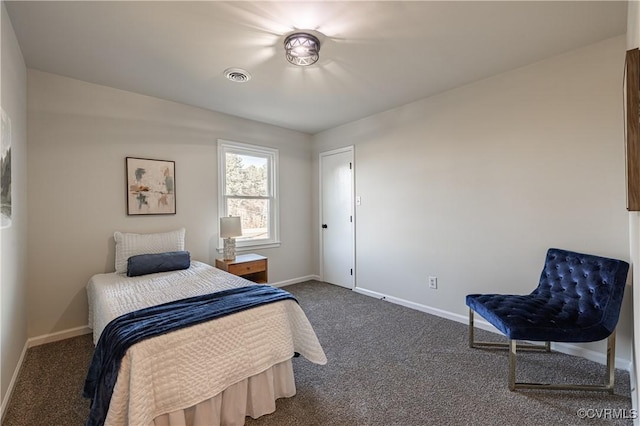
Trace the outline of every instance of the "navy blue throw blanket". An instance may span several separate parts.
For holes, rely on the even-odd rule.
[[[105,421],[122,358],[130,346],[143,340],[183,328],[195,325],[254,307],[287,299],[297,300],[293,295],[283,290],[266,285],[251,285],[175,301],[131,312],[112,320],[104,329],[96,346],[93,357],[85,382],[83,396],[92,399],[90,413],[86,426],[103,425]]]

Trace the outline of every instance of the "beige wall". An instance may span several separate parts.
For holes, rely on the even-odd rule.
[[[0,398],[3,414],[8,400],[7,392],[15,374],[27,340],[27,315],[26,311],[27,285],[26,268],[27,246],[27,200],[26,193],[27,183],[26,86],[26,67],[4,4],[1,4],[1,105],[10,118],[12,127],[12,184],[13,188],[12,209],[12,223],[11,227],[0,230],[0,315],[1,319],[0,334]]]
[[[640,47],[640,1],[636,0],[628,1],[627,24],[627,50]]]
[[[29,337],[37,336],[87,325],[87,305],[85,287],[92,274],[114,270],[113,232],[117,230],[144,233],[186,228],[186,247],[197,261],[213,262],[218,235],[217,212],[217,138],[278,148],[280,152],[281,247],[259,252],[269,257],[269,280],[274,283],[305,277],[312,273],[310,238],[311,160],[309,135],[179,104],[33,70],[28,70],[29,189]],[[126,216],[125,211],[124,163],[127,156],[176,161],[177,214],[168,216]]]
[[[356,209],[356,287],[387,295],[442,312],[466,322],[465,294],[473,293],[527,293],[536,286],[548,247],[557,247],[629,260],[629,239],[625,195],[625,162],[622,101],[622,77],[626,37],[622,36],[468,85],[315,135],[314,174],[317,189],[317,153],[341,146],[355,144],[356,193],[363,201]],[[632,314],[629,290],[618,330],[618,357],[631,361]],[[438,276],[438,290],[427,289],[428,275]],[[600,343],[585,346],[599,351],[605,347]],[[317,226],[317,201],[314,214]]]

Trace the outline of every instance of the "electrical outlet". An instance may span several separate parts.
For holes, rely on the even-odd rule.
[[[437,289],[437,277],[433,276],[429,276],[428,279],[428,284],[430,289]]]

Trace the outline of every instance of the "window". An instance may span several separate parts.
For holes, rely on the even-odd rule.
[[[234,216],[240,216],[242,225],[242,237],[236,238],[236,245],[239,251],[244,247],[258,248],[275,247],[279,246],[277,182],[278,150],[228,141],[218,140],[219,206],[219,217]],[[221,239],[218,247],[222,246]]]

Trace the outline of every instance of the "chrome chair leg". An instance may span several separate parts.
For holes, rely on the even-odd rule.
[[[516,382],[517,349],[536,350],[543,350],[550,353],[550,342],[547,342],[543,345],[539,345],[518,343],[516,340],[510,339],[506,342],[491,342],[475,341],[474,330],[474,311],[470,308],[469,315],[469,346],[472,348],[507,348],[509,352],[508,381],[509,390],[514,391],[518,389],[570,390],[583,391],[603,391],[613,394],[615,383],[615,352],[616,330],[607,339],[606,372],[604,380],[604,384],[598,385],[576,384],[552,384],[538,383]]]
[[[560,384],[538,383],[516,382],[516,344],[515,340],[509,340],[509,389],[512,391],[519,389],[565,390],[576,391],[602,391],[614,394],[615,376],[615,331],[607,340],[607,357],[606,374],[604,380],[604,384]]]
[[[474,348],[509,348],[509,343],[502,342],[476,341],[474,333],[474,313],[473,309],[469,309],[469,347]],[[550,342],[545,342],[544,345],[519,342],[516,346],[520,349],[531,350],[542,350],[547,352],[551,352]]]
[[[508,343],[509,349],[509,369],[508,376],[509,390],[513,392],[516,388],[516,383],[515,379],[516,375],[516,358],[517,344],[516,340],[509,339]]]
[[[469,346],[470,348],[474,348],[474,311],[471,309],[469,309],[469,332],[468,330]]]

